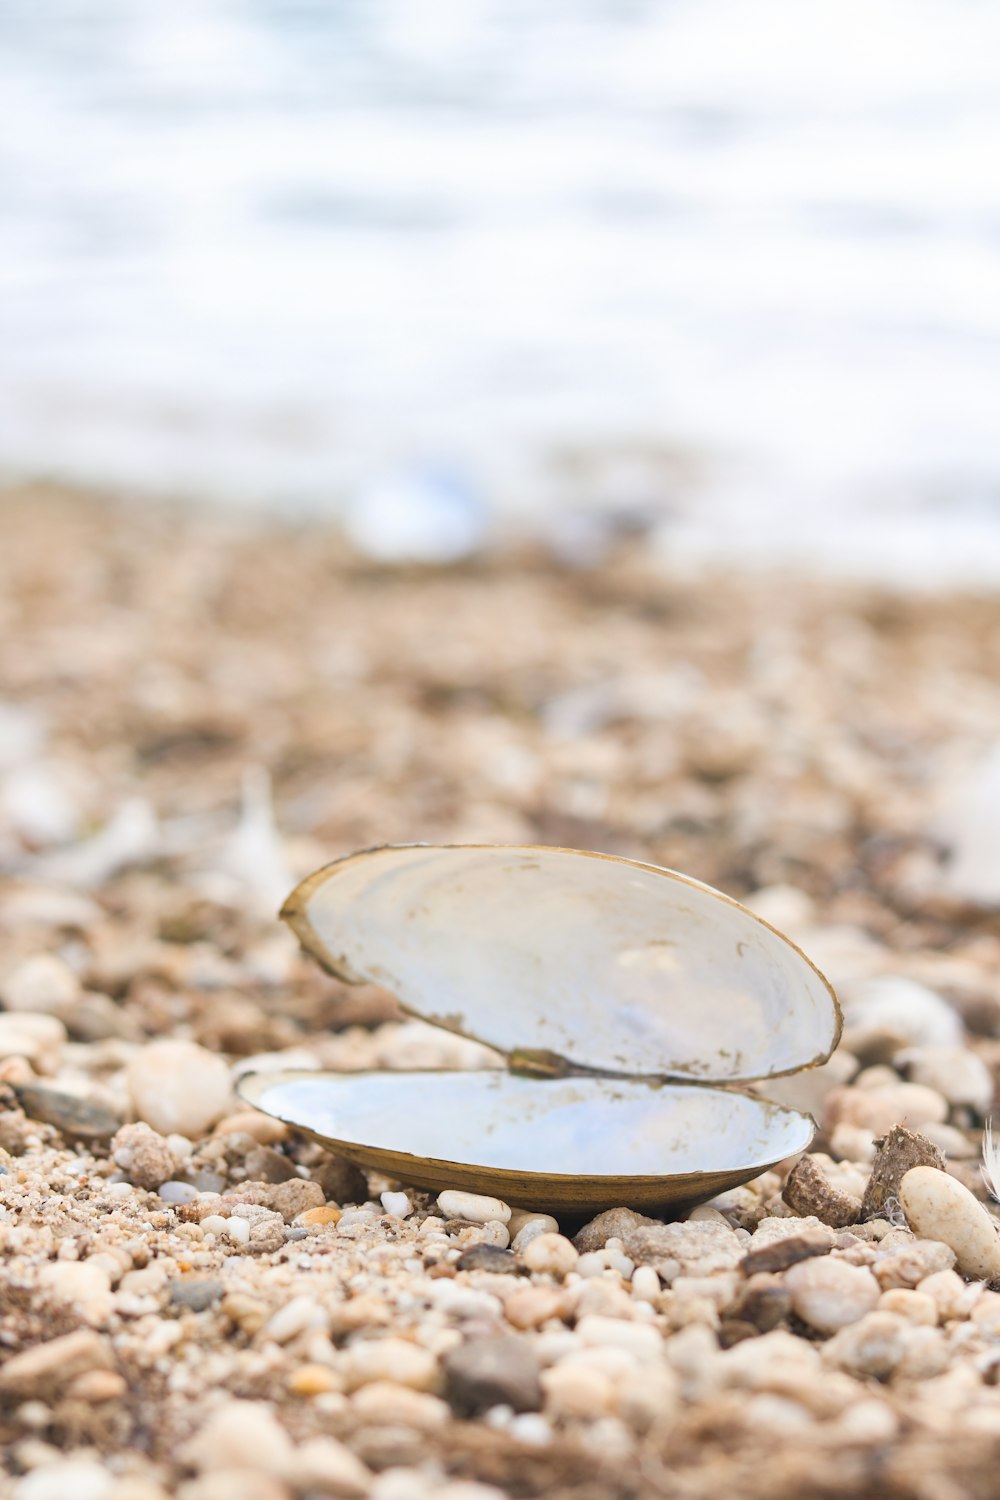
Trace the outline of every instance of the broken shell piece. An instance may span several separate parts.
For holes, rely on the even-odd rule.
[[[769,1078],[824,1061],[840,1037],[840,1009],[828,983],[793,944],[737,902],[685,876],[617,857],[532,846],[411,846],[368,851],[328,866],[299,885],[281,913],[324,967],[349,982],[374,981],[391,990],[411,1014],[487,1044],[505,1055],[509,1069],[474,1073],[252,1074],[239,1084],[245,1100],[324,1141],[352,1161],[428,1187],[459,1187],[500,1196],[504,1201],[590,1212],[624,1202],[648,1207],[697,1202],[737,1184],[808,1145],[815,1127],[809,1116],[719,1085]]]

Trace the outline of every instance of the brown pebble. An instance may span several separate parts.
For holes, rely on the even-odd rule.
[[[789,1174],[782,1193],[783,1200],[794,1212],[802,1217],[814,1216],[827,1225],[838,1228],[858,1222],[862,1205],[858,1198],[835,1187],[828,1179],[814,1156],[806,1154],[800,1158]]]
[[[330,1155],[312,1169],[312,1179],[321,1185],[325,1198],[341,1205],[364,1203],[369,1196],[367,1179],[357,1167],[340,1157]]]
[[[610,1237],[624,1239],[630,1233],[641,1226],[656,1225],[658,1221],[624,1207],[618,1207],[603,1212],[582,1227],[573,1238],[574,1245],[581,1254],[588,1253],[603,1248]]]
[[[223,1136],[235,1133],[241,1133],[249,1135],[261,1145],[272,1146],[283,1143],[288,1137],[288,1127],[282,1122],[256,1111],[244,1111],[224,1117],[213,1129],[213,1136]]]
[[[916,1166],[932,1166],[944,1171],[945,1161],[941,1152],[932,1142],[917,1132],[896,1124],[886,1135],[876,1142],[877,1152],[861,1205],[860,1217],[863,1221],[881,1216],[889,1199],[898,1200],[900,1182],[907,1171]]]
[[[748,1277],[760,1272],[779,1272],[802,1260],[827,1254],[832,1248],[832,1243],[827,1236],[818,1231],[807,1231],[800,1235],[786,1237],[751,1251],[740,1261],[740,1267]]]
[[[493,1273],[525,1274],[525,1269],[511,1250],[487,1243],[480,1243],[471,1246],[462,1253],[456,1263],[456,1271],[481,1271]]]
[[[127,1381],[116,1370],[94,1369],[82,1373],[73,1380],[67,1391],[68,1396],[94,1405],[109,1400],[116,1400],[123,1396],[127,1388]]]
[[[324,1192],[319,1183],[295,1177],[275,1185],[270,1196],[270,1205],[287,1223],[304,1213],[324,1206]]]

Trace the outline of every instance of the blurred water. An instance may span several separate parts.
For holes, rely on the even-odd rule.
[[[142,7],[117,0],[0,0],[0,469],[282,506],[333,507],[400,472],[442,464],[503,513],[546,523],[573,505],[649,507],[670,521],[662,535],[673,550],[812,555],[876,568],[1000,577],[1000,8],[983,0],[618,0],[485,3],[481,0],[178,0]]]

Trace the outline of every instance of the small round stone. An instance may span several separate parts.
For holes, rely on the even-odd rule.
[[[512,1208],[501,1200],[486,1196],[473,1194],[456,1190],[447,1190],[438,1196],[438,1208],[446,1219],[464,1219],[477,1224],[485,1224],[493,1220],[506,1224],[511,1216]]]
[[[793,1311],[819,1333],[831,1334],[863,1317],[878,1305],[880,1294],[879,1285],[868,1270],[831,1256],[800,1261],[791,1267],[784,1276],[785,1287],[791,1295]]]
[[[385,1191],[380,1196],[381,1205],[387,1213],[401,1219],[405,1219],[412,1211],[412,1204],[408,1195],[404,1192]]]
[[[116,1163],[134,1184],[140,1187],[150,1189],[158,1188],[170,1179],[179,1166],[176,1155],[162,1135],[142,1121],[122,1126],[111,1141],[111,1152]]]
[[[128,1063],[126,1075],[133,1106],[138,1117],[163,1135],[175,1132],[196,1139],[212,1126],[232,1102],[229,1071],[222,1057],[186,1040],[163,1039],[151,1043],[137,1051]]]
[[[571,1241],[559,1234],[547,1231],[533,1239],[524,1250],[521,1257],[524,1265],[531,1271],[549,1274],[561,1279],[575,1268],[579,1259],[579,1253]]]
[[[288,1379],[288,1389],[292,1394],[305,1397],[339,1391],[341,1383],[333,1370],[328,1366],[315,1363],[307,1363],[294,1370]]]

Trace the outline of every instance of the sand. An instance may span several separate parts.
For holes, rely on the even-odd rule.
[[[915,1500],[992,1495],[1000,1446],[1000,1292],[957,1275],[946,1243],[913,1235],[892,1192],[861,1219],[877,1138],[901,1121],[987,1206],[977,1155],[1000,1064],[1000,916],[952,881],[942,837],[948,806],[992,744],[1000,717],[1000,599],[915,595],[821,579],[755,574],[682,575],[627,545],[590,570],[567,570],[540,551],[511,549],[453,569],[383,569],[351,554],[333,532],[32,490],[0,501],[0,861],[9,878],[0,912],[0,1425],[6,1497],[143,1500],[371,1494],[378,1500],[512,1496],[884,1495]],[[670,1231],[620,1216],[612,1229],[506,1256],[507,1225],[448,1217],[419,1185],[360,1176],[316,1145],[244,1110],[230,1088],[238,1069],[275,1060],[329,1068],[482,1065],[481,1050],[405,1018],[384,990],[341,986],[302,956],[274,912],[295,878],[354,848],[409,840],[538,842],[607,850],[679,868],[755,904],[831,974],[848,1011],[844,1045],[826,1067],[782,1086],[820,1120],[820,1135],[786,1191],[790,1161]]]

